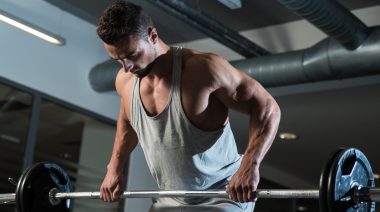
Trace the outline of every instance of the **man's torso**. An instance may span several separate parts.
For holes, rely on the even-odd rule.
[[[228,110],[217,97],[211,85],[211,79],[203,72],[206,70],[199,70],[199,65],[194,66],[200,60],[203,54],[186,49],[182,51],[182,62],[181,93],[182,106],[184,111],[188,118],[194,125],[203,130],[209,131],[219,129],[225,125],[227,118]],[[150,116],[154,116],[162,112],[168,102],[172,83],[172,65],[171,51],[163,58],[161,58],[161,66],[156,65],[152,71],[163,73],[158,77],[151,78],[147,76],[141,79],[140,90],[140,94],[143,105],[146,111]],[[120,71],[118,75],[122,87],[119,93],[121,95],[124,107],[128,120],[131,120],[130,108],[130,104],[135,78],[132,74]]]

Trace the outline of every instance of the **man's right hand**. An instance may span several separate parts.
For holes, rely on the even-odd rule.
[[[119,200],[119,197],[123,191],[125,179],[123,174],[122,171],[114,171],[108,170],[100,188],[100,199],[101,199],[106,202],[115,202]]]

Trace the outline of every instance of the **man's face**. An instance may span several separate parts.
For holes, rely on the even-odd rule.
[[[138,76],[141,75],[144,70],[149,64],[153,62],[157,55],[154,45],[150,40],[143,38],[136,38],[132,36],[126,36],[116,43],[112,45],[104,44],[107,51],[112,59],[116,60],[122,65],[125,72],[130,72]]]

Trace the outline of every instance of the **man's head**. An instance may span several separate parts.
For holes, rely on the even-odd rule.
[[[143,11],[141,7],[130,2],[120,1],[116,1],[108,7],[100,18],[97,29],[97,33],[104,43],[107,51],[111,57],[121,63],[126,72],[130,72],[138,76],[146,75],[150,71],[145,68],[154,61],[157,56],[157,50],[154,48],[158,41],[158,36],[156,30],[153,26],[151,18]]]
[[[153,27],[153,23],[150,17],[145,13],[141,7],[130,2],[119,0],[110,5],[104,12],[102,16],[100,17],[97,28],[97,32],[100,38],[106,43],[111,45],[116,43],[122,38],[127,36],[131,36],[137,39],[141,39],[143,38],[148,39],[148,29]]]

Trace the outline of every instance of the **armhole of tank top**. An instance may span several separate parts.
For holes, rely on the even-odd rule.
[[[178,108],[180,114],[184,119],[193,131],[194,131],[199,134],[205,135],[214,134],[218,133],[227,129],[230,125],[229,118],[226,122],[221,128],[214,130],[209,130],[211,131],[204,130],[195,125],[188,117],[184,109],[182,101],[181,85],[182,75],[182,47],[177,47],[176,51],[176,58],[175,56],[176,62],[176,68],[179,70],[175,70],[177,77],[177,84],[175,94],[176,97],[172,97],[176,99],[177,102],[176,105]]]
[[[135,128],[136,124],[135,121],[136,123],[135,116],[132,114],[136,114],[136,111],[133,111],[137,109],[136,106],[136,98],[135,94],[136,92],[135,90],[138,83],[138,79],[139,78],[135,77],[135,82],[134,82],[132,90],[132,94],[130,98],[130,112],[129,110],[130,116],[130,120],[131,118],[130,122],[132,126],[132,128]]]
[[[172,94],[171,98],[172,104],[174,101],[175,107],[181,107],[181,77],[182,67],[181,69],[182,63],[182,52],[181,54],[182,47],[176,46],[178,47],[173,47],[175,48],[173,56],[174,61],[173,62],[173,67],[172,86]]]

